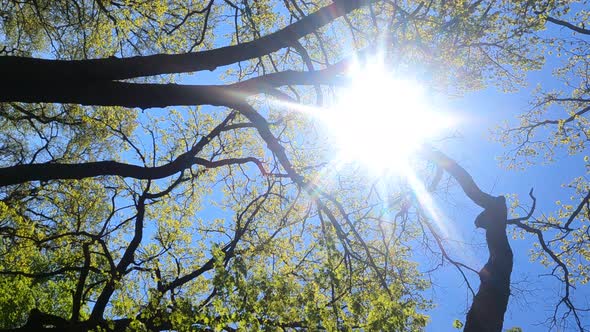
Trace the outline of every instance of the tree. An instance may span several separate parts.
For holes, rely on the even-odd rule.
[[[544,48],[549,60],[556,65],[551,69],[554,82],[548,82],[551,87],[538,85],[529,110],[518,116],[519,124],[506,123],[495,130],[495,139],[507,146],[511,146],[501,160],[508,169],[523,169],[540,163],[549,165],[563,157],[564,153],[571,155],[585,154],[587,139],[587,119],[585,115],[590,109],[589,98],[588,46],[590,31],[584,27],[589,13],[588,1],[580,1],[579,3],[567,2],[558,5],[553,3],[539,4],[531,8],[531,16],[536,15],[548,30],[537,33],[535,37]],[[573,318],[573,326],[579,330],[587,330],[588,326],[584,322],[583,313],[589,309],[583,302],[574,298],[575,289],[588,283],[588,260],[587,247],[590,239],[587,230],[589,190],[585,174],[572,174],[572,180],[562,186],[571,190],[570,203],[566,203],[567,199],[558,200],[556,211],[547,211],[524,222],[519,228],[517,236],[531,235],[537,242],[531,257],[551,269],[550,276],[557,278],[563,284],[554,313],[548,320],[550,326],[556,326],[566,318]],[[589,157],[582,157],[586,166]]]
[[[424,312],[429,306],[420,293],[428,284],[410,258],[412,245],[420,241],[434,245],[440,255],[463,273],[468,267],[449,256],[440,237],[409,188],[382,179],[390,194],[383,198],[359,171],[347,167],[328,177],[323,171],[331,156],[313,122],[293,105],[322,105],[329,100],[333,88],[346,82],[347,67],[378,49],[386,49],[388,63],[399,70],[420,68],[431,76],[433,89],[456,92],[480,87],[490,82],[510,87],[522,78],[514,75],[542,65],[535,32],[551,21],[545,14],[568,6],[563,4],[534,8],[528,1],[497,4],[485,1],[437,3],[348,0],[325,2],[272,1],[205,3],[178,1],[42,1],[2,2],[2,70],[9,83],[1,94],[2,142],[0,247],[2,326],[7,329],[138,330],[298,330],[419,330],[428,322]],[[506,234],[507,222],[537,235],[542,246],[544,230],[522,219],[508,220],[505,201],[482,192],[462,167],[436,149],[429,149],[414,166],[435,191],[443,170],[455,178],[470,199],[485,209],[476,225],[486,229],[490,259],[484,270],[502,279],[483,279],[466,322],[466,330],[500,330],[507,303],[512,260]],[[575,306],[566,301],[582,328]]]

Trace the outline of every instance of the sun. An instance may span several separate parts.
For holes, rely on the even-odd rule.
[[[337,91],[336,98],[332,105],[317,114],[327,132],[330,141],[336,150],[339,162],[355,162],[374,170],[401,170],[407,167],[408,160],[426,143],[454,126],[454,119],[432,105],[424,87],[416,81],[397,77],[387,70],[378,62],[355,67],[350,71],[351,84]]]

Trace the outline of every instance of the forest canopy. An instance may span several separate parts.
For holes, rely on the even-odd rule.
[[[436,306],[427,295],[431,271],[447,268],[464,281],[470,295],[469,314],[453,324],[468,331],[501,331],[510,289],[512,254],[506,234],[529,241],[531,259],[544,265],[548,275],[558,279],[557,299],[543,326],[588,331],[587,302],[575,296],[588,283],[590,188],[584,173],[571,175],[571,195],[554,207],[537,207],[533,191],[528,202],[483,193],[465,169],[444,153],[447,142],[456,140],[456,121],[436,101],[492,86],[508,93],[531,83],[526,73],[543,68],[554,71],[551,87],[538,86],[529,111],[495,128],[492,137],[507,146],[502,166],[521,169],[537,164],[551,164],[561,152],[584,155],[589,131],[586,114],[590,109],[588,4],[584,1],[397,1],[393,0],[277,1],[204,1],[0,0],[0,71],[5,80],[0,99],[0,330],[187,331],[318,331],[422,331],[429,324],[429,311]],[[435,204],[456,188],[484,210],[476,220],[456,220],[456,228],[485,228],[490,257],[483,269],[457,260],[447,246],[454,240],[440,225]]]

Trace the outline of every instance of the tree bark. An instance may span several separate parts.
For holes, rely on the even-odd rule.
[[[330,23],[336,19],[370,3],[370,0],[338,0],[310,14],[280,30],[252,41],[236,45],[198,52],[179,54],[161,54],[123,58],[110,58],[83,60],[55,60],[8,56],[0,56],[0,70],[7,81],[13,82],[17,80],[25,81],[32,78],[49,83],[53,81],[58,77],[65,81],[103,81],[122,80],[131,78],[169,74],[195,72],[205,70],[215,70],[216,68],[259,57],[293,45],[297,40],[309,34]]]
[[[49,103],[56,103],[101,106],[120,106],[132,108],[138,107],[144,109],[156,107],[177,106],[193,106],[202,105],[225,106],[231,103],[240,102],[250,96],[263,93],[272,93],[276,87],[291,85],[342,84],[346,81],[336,76],[345,69],[348,62],[344,60],[336,64],[321,70],[304,72],[294,71],[286,71],[268,74],[232,84],[224,85],[191,85],[169,84],[137,83],[114,81],[89,80],[71,81],[58,77],[50,81],[39,80],[35,78],[18,80],[13,80],[3,88],[0,98],[0,102]]]
[[[481,284],[468,313],[464,331],[469,332],[483,331],[498,332],[502,331],[504,316],[507,307],[510,294],[510,280],[513,264],[513,254],[509,244],[506,232],[507,212],[506,202],[504,196],[500,196],[495,199],[494,203],[487,207],[476,219],[476,226],[486,229],[486,240],[489,251],[489,257],[488,261],[479,273]]]
[[[486,230],[486,240],[489,251],[489,257],[488,261],[479,273],[481,284],[467,315],[464,332],[502,332],[504,317],[510,294],[510,280],[513,264],[513,254],[509,244],[506,232],[507,218],[507,208],[505,198],[501,196],[495,197],[481,191],[468,172],[454,161],[439,151],[429,149],[424,151],[425,155],[447,171],[460,185],[467,196],[475,203],[485,209],[475,220],[475,226]]]

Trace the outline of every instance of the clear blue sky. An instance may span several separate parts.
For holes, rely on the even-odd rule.
[[[508,171],[499,167],[496,157],[508,151],[500,145],[490,140],[489,130],[506,119],[515,125],[517,115],[528,109],[532,88],[538,83],[548,86],[554,83],[549,69],[529,74],[529,86],[516,93],[507,94],[492,88],[469,94],[464,97],[450,102],[454,111],[461,115],[464,120],[461,124],[459,130],[463,137],[455,140],[446,152],[468,170],[482,189],[492,194],[518,194],[521,203],[529,204],[528,191],[534,187],[537,204],[536,215],[556,210],[555,200],[568,200],[571,194],[560,185],[569,182],[574,176],[584,174],[583,155],[567,156],[563,152],[554,164],[533,166],[524,171]],[[548,326],[540,325],[553,314],[554,307],[559,299],[560,286],[553,277],[540,276],[551,272],[535,262],[530,262],[528,254],[532,244],[532,236],[523,240],[510,240],[514,255],[514,267],[512,275],[512,294],[505,318],[504,328],[519,326],[525,331],[548,331]],[[450,265],[432,275],[433,287],[430,293],[438,307],[431,312],[431,323],[426,331],[458,331],[451,327],[455,317],[463,322],[471,299],[459,273]],[[453,224],[464,241],[475,245],[457,246],[451,251],[464,262],[476,264],[471,266],[480,270],[488,257],[483,230],[476,230],[473,224],[474,219],[481,210],[457,190],[446,204],[439,200],[448,222]],[[576,292],[576,298],[588,301],[590,291],[581,287]],[[479,281],[476,275],[472,275],[472,286],[478,287]]]

